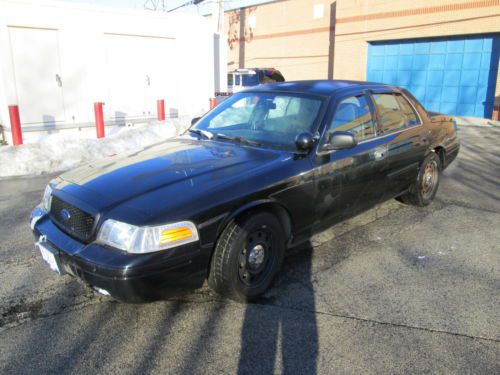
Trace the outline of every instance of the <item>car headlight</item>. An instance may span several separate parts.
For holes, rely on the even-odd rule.
[[[42,208],[49,213],[51,204],[52,198],[52,187],[48,184],[45,189],[42,200]]]
[[[194,223],[187,221],[180,222],[158,226],[145,227],[141,227],[117,221],[112,219],[107,219],[102,225],[97,237],[97,242],[103,243],[131,253],[139,254],[159,251],[171,248],[199,240],[198,233]]]

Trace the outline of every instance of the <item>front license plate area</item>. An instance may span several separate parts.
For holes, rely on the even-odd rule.
[[[51,248],[47,243],[43,242],[39,242],[35,245],[40,249],[41,254],[44,261],[50,268],[52,270],[60,275],[64,273],[60,265],[59,256],[56,250]]]

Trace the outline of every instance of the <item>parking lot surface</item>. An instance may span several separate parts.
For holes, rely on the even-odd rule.
[[[461,127],[462,147],[458,159],[444,172],[435,202],[426,208],[415,208],[391,201],[315,236],[301,251],[295,251],[286,258],[283,271],[271,290],[255,304],[244,305],[221,299],[206,288],[169,300],[140,305],[121,304],[100,296],[69,276],[60,277],[51,272],[34,249],[28,222],[30,210],[39,202],[45,185],[52,176],[0,180],[0,373],[189,373],[329,373],[334,374],[385,373],[467,373],[500,374],[500,127]]]

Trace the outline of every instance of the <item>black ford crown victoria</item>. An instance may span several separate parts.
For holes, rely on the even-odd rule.
[[[222,295],[242,301],[257,297],[267,289],[280,268],[286,250],[308,239],[312,234],[389,199],[396,198],[405,203],[420,206],[427,205],[435,197],[441,171],[451,163],[458,153],[459,145],[455,123],[449,117],[428,113],[409,92],[393,86],[349,81],[301,81],[260,86],[234,95],[200,119],[183,135],[145,148],[84,166],[62,175],[47,186],[42,203],[32,214],[31,226],[43,257],[53,270],[78,277],[100,292],[125,301],[139,301],[162,298],[179,289],[200,287],[206,279],[211,288]]]

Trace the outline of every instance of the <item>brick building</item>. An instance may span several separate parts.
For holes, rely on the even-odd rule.
[[[397,0],[339,0],[335,1],[307,0],[278,0],[264,4],[228,11],[225,16],[229,47],[228,70],[240,67],[274,67],[280,70],[288,80],[336,78],[341,79],[368,80],[399,85],[410,89],[428,109],[456,115],[485,117],[492,118],[494,103],[500,107],[499,57],[500,53],[500,0]]]

